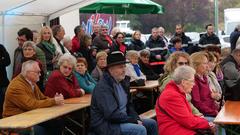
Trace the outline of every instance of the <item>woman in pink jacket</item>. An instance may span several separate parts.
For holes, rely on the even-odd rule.
[[[208,122],[207,120],[202,117],[194,115],[186,98],[186,94],[191,92],[194,84],[194,77],[195,71],[192,67],[188,66],[181,66],[177,68],[176,68],[173,74],[173,80],[168,83],[165,88],[161,95],[157,101],[156,105],[156,109],[157,119],[159,131],[159,135],[195,135],[197,130],[214,128],[215,126],[212,122]]]

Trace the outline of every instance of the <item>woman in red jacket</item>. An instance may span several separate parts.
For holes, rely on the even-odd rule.
[[[69,54],[65,53],[65,54],[61,56],[58,62],[59,68],[59,70],[56,70],[51,73],[46,84],[46,88],[44,94],[49,97],[54,97],[56,93],[61,94],[64,96],[64,99],[75,97],[79,97],[85,94],[84,90],[80,88],[77,80],[74,74],[73,73],[73,68],[75,67],[76,63],[76,58],[73,56]]]
[[[177,68],[176,68],[173,74],[173,80],[168,83],[165,88],[161,95],[157,101],[156,105],[156,109],[157,119],[159,131],[159,135],[194,135],[196,134],[196,130],[201,129],[207,129],[212,128],[212,130],[215,126],[211,121],[210,124],[207,120],[202,117],[194,115],[186,98],[186,94],[191,92],[194,85],[194,77],[195,71],[192,67],[188,66],[181,66]]]

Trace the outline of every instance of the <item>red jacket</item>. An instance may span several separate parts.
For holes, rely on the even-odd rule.
[[[45,90],[44,94],[49,97],[54,97],[56,93],[62,93],[62,94],[64,97],[64,99],[75,97],[79,97],[83,94],[81,92],[76,90],[76,89],[80,89],[78,82],[73,73],[72,77],[70,79],[66,79],[62,73],[58,70],[56,70],[52,72],[47,81]]]
[[[80,42],[78,38],[76,37],[78,36],[74,36],[72,39],[72,52],[78,52],[80,48]]]
[[[157,119],[159,131],[159,135],[194,135],[195,133],[194,129],[205,129],[210,128],[207,120],[198,116],[193,115],[189,104],[186,98],[186,94],[184,92],[180,91],[179,87],[172,81],[170,81],[166,86],[156,103],[156,109]],[[163,110],[167,113],[165,113],[159,109],[160,105]]]
[[[195,107],[205,116],[211,116],[215,117],[216,116],[218,112],[218,108],[216,103],[215,103],[214,99],[211,98],[211,93],[207,77],[205,76],[202,78],[205,80],[200,79],[200,77],[196,75],[195,76],[195,84],[193,88],[192,89],[192,102]]]

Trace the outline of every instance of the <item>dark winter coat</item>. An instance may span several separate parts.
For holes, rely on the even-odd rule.
[[[137,120],[141,120],[140,119],[138,115],[135,111],[130,98],[130,94],[129,90],[130,84],[130,78],[126,76],[124,80],[120,82],[123,88],[128,96],[128,102],[126,106],[127,110],[127,116],[126,114],[121,112],[119,108],[119,100],[117,94],[117,92],[113,85],[114,81],[114,80],[110,75],[108,72],[105,72],[103,77],[97,84],[93,91],[92,96],[90,111],[91,113],[91,126],[90,124],[91,131],[95,132],[95,134],[100,135],[120,135],[120,124],[123,123],[137,123]]]
[[[9,82],[8,78],[7,77],[6,67],[11,63],[9,54],[6,49],[5,49],[3,45],[0,44],[0,87],[4,87],[8,86]]]

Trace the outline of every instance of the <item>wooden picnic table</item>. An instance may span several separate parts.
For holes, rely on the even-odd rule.
[[[9,130],[13,130],[24,129],[32,127],[43,122],[57,118],[68,114],[72,112],[84,109],[90,106],[91,99],[91,95],[89,94],[87,94],[82,97],[66,99],[63,105],[58,105],[50,107],[44,108],[40,108],[25,112],[20,114],[5,118],[1,119],[0,120],[0,129]],[[78,117],[84,117],[84,113],[83,112],[81,116]],[[85,130],[82,131],[85,132]]]
[[[147,90],[153,90],[154,88],[158,88],[159,87],[159,83],[158,80],[148,80],[145,82],[145,86],[131,86],[131,89],[144,90],[142,89]]]
[[[226,102],[223,107],[218,114],[214,121],[214,123],[219,124],[230,124],[239,125],[240,123],[240,101],[226,101]]]

